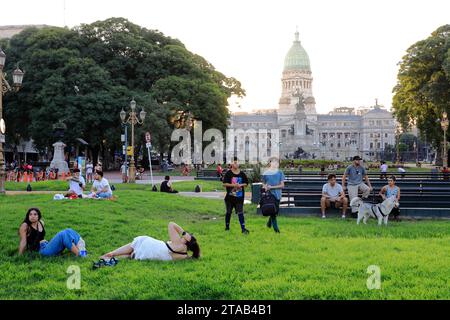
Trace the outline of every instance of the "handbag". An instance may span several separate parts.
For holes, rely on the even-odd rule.
[[[259,204],[260,204],[260,209],[263,216],[272,216],[276,215],[277,211],[276,201],[277,201],[274,195],[269,191],[269,192],[262,192],[261,197]]]

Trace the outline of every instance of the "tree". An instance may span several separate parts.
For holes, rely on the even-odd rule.
[[[165,36],[159,31],[145,29],[122,18],[113,18],[79,26],[72,29],[52,27],[39,29],[27,28],[7,42],[2,41],[9,58],[9,73],[15,66],[15,62],[19,61],[26,74],[20,94],[6,97],[5,117],[8,124],[7,141],[13,145],[22,139],[33,138],[37,149],[42,150],[52,145],[54,139],[51,128],[54,123],[61,120],[68,126],[64,141],[71,145],[80,137],[91,145],[95,160],[98,153],[107,158],[120,148],[120,135],[122,130],[119,114],[122,108],[126,108],[133,97],[147,112],[148,116],[143,128],[137,128],[137,142],[141,143],[143,130],[151,131],[155,148],[161,153],[168,152],[171,130],[189,114],[202,121],[205,129],[213,127],[225,130],[228,118],[227,99],[232,95],[241,96],[245,93],[237,79],[225,77],[203,58],[188,51],[180,41]]]
[[[443,139],[443,135],[439,121],[444,111],[449,112],[450,108],[449,104],[450,98],[450,25],[443,25],[435,31],[426,39],[417,42],[408,49],[406,54],[401,61],[398,76],[398,82],[394,89],[393,105],[394,115],[404,128],[409,128],[415,124],[420,131],[420,134],[436,148],[438,149]]]

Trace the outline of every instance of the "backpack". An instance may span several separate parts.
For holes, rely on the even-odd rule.
[[[276,200],[275,196],[272,193],[268,192],[263,192],[259,203],[260,205],[260,209],[263,216],[273,216],[277,214]]]

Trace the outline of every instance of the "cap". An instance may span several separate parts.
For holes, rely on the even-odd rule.
[[[362,160],[362,158],[358,156],[354,156],[353,159],[353,161],[358,160]]]

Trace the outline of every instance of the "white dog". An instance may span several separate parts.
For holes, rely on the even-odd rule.
[[[400,206],[394,195],[388,198],[381,203],[377,204],[365,203],[361,198],[357,197],[353,198],[350,203],[350,206],[356,206],[360,209],[358,211],[357,223],[358,225],[363,217],[363,223],[366,224],[369,217],[371,216],[378,219],[378,225],[381,225],[384,218],[384,224],[387,225],[388,217],[394,206]]]

